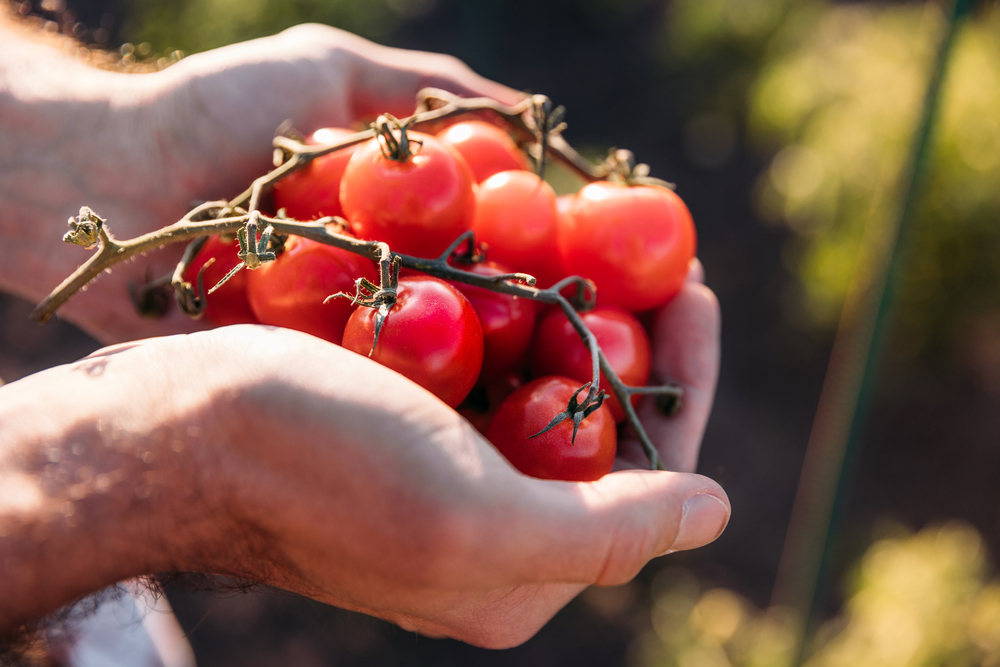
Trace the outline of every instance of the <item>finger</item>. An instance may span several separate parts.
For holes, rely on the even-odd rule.
[[[646,397],[637,411],[646,433],[657,448],[663,464],[668,470],[691,472],[696,468],[701,441],[713,402],[719,367],[720,312],[718,302],[712,291],[700,283],[687,281],[677,296],[655,317],[652,340],[653,350],[651,382],[678,384],[683,391],[680,410],[672,416],[666,416],[658,409],[656,397]],[[638,454],[638,444],[634,439],[623,438],[619,447],[625,459],[644,465],[649,464],[644,454]]]
[[[685,281],[705,284],[705,273],[704,266],[696,256],[689,262],[689,271]]]
[[[730,506],[725,492],[713,480],[694,474],[635,470],[612,473],[593,483],[541,482],[530,480],[520,498],[515,527],[501,536],[502,544],[495,547],[521,569],[525,581],[594,583],[602,585],[615,585],[628,581],[653,557],[675,551],[692,549],[712,542],[721,534],[729,520]]]
[[[387,111],[401,117],[411,114],[414,110],[416,94],[425,87],[440,88],[463,97],[487,97],[509,105],[516,104],[525,97],[523,93],[480,76],[459,59],[448,55],[400,49],[382,46],[351,36],[355,40],[361,40],[351,46],[359,56],[353,76],[352,110],[356,118],[372,117]]]

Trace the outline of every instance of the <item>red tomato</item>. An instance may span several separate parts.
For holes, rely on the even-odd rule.
[[[218,326],[245,323],[257,323],[257,319],[252,311],[247,298],[247,270],[240,270],[218,290],[207,296],[204,317],[211,323]],[[206,241],[182,277],[197,289],[198,272],[211,258],[216,259],[203,273],[203,285],[206,293],[211,289],[233,268],[241,262],[238,256],[239,246],[237,240],[224,241],[221,236],[211,236]]]
[[[598,288],[598,304],[621,305],[634,313],[663,305],[680,290],[695,252],[696,239],[693,221],[683,201],[672,190],[651,186],[631,186],[608,182],[596,182],[586,186],[578,193],[568,214],[561,218],[558,242],[563,266],[569,274],[579,274],[594,280]]]
[[[533,381],[514,392],[500,406],[487,432],[488,439],[518,470],[533,477],[572,481],[593,481],[610,472],[615,458],[617,442],[615,422],[608,408],[603,405],[581,422],[575,441],[571,442],[573,422],[569,417],[546,434],[531,437],[545,428],[557,414],[567,409],[570,398],[580,386],[576,381],[562,377],[545,377]],[[584,389],[576,396],[581,402],[587,393]]]
[[[463,232],[470,228],[475,208],[474,179],[468,166],[455,150],[432,136],[410,131],[410,139],[422,141],[422,146],[413,145],[414,155],[405,161],[399,162],[384,156],[379,143],[374,139],[363,145],[350,160],[342,179],[340,197],[345,215],[351,223],[353,231],[361,238],[386,242],[393,251],[421,257],[436,257]]]
[[[525,170],[528,166],[527,160],[507,132],[493,124],[477,120],[459,122],[450,126],[437,135],[440,140],[451,145],[463,156],[471,168],[477,184],[496,173],[508,170]]]
[[[403,375],[432,392],[451,407],[457,407],[468,394],[477,380],[483,359],[483,334],[473,306],[459,291],[444,281],[428,276],[399,279],[397,298],[383,326],[371,358]],[[367,356],[372,349],[376,310],[359,306],[348,320],[342,346],[353,351]]]
[[[575,194],[566,194],[557,196],[556,201],[557,210],[560,216],[568,214],[569,211],[575,198]]]
[[[476,207],[473,227],[478,239],[488,245],[487,253],[490,259],[511,267],[516,271],[531,274],[538,280],[538,287],[548,287],[564,275],[560,262],[557,242],[558,218],[554,193],[551,187],[529,171],[505,171],[494,175],[481,183],[476,198]]]
[[[450,283],[467,297],[479,317],[484,337],[484,354],[481,376],[485,381],[496,378],[513,369],[524,356],[531,341],[535,323],[536,309],[535,302],[455,281]],[[494,262],[486,262],[478,264],[458,266],[464,270],[483,276],[493,276],[512,272],[508,268]]]
[[[286,242],[284,250],[275,261],[267,263],[255,271],[248,273],[247,293],[251,306],[261,323],[280,326],[305,332],[337,344],[341,343],[345,326],[354,309],[349,299],[339,298],[323,303],[329,295],[342,291],[353,295],[355,280],[362,276],[374,281],[376,274],[374,263],[356,254],[298,236],[290,236]]]
[[[361,144],[357,144],[322,156],[313,160],[310,164],[275,183],[273,191],[275,209],[285,208],[287,215],[291,218],[304,221],[316,219],[327,216],[344,216],[339,200],[340,184],[345,169],[351,157]],[[341,128],[325,128],[317,131],[306,140],[308,144],[330,143],[341,140],[354,133],[350,130]]]
[[[511,393],[524,384],[525,380],[522,373],[512,371],[486,381],[480,379],[457,410],[466,419],[481,433],[485,436],[496,412],[500,405]]]
[[[634,315],[618,307],[599,306],[591,311],[581,314],[581,318],[596,338],[599,346],[621,380],[628,386],[644,386],[648,380],[651,364],[651,346],[643,326]],[[580,385],[592,380],[592,364],[590,352],[563,311],[555,310],[541,320],[533,343],[530,364],[531,371],[536,376],[559,375],[571,378]],[[605,404],[609,407],[616,421],[624,421],[625,413],[602,372],[600,378],[601,386],[608,394]],[[641,396],[632,396],[633,405],[638,405]]]

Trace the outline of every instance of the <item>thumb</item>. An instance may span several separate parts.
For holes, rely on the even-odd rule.
[[[726,527],[731,511],[727,495],[717,483],[703,476],[685,473],[631,470],[612,473],[593,483],[541,482],[532,494],[523,494],[535,530],[530,531],[533,538],[527,552],[518,556],[535,574],[525,578],[605,585],[615,585],[627,582],[652,558],[677,551],[693,549],[714,541]]]

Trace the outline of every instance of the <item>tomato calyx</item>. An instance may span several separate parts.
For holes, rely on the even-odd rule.
[[[350,298],[353,305],[358,305],[376,310],[373,343],[368,355],[369,359],[374,354],[382,329],[398,296],[398,283],[401,266],[401,258],[397,255],[392,255],[388,262],[380,261],[380,285],[376,285],[364,277],[358,278],[355,282],[355,294],[351,295],[344,292],[333,294],[324,299],[324,304],[335,298]]]
[[[166,315],[169,309],[170,295],[167,290],[171,277],[170,275],[153,279],[147,267],[146,278],[143,282],[128,281],[128,294],[137,312],[144,318],[155,319]]]
[[[378,117],[373,125],[373,128],[384,158],[398,162],[406,162],[419,152],[419,147],[423,145],[422,141],[415,139],[410,139],[407,134],[408,129],[413,122],[413,117],[402,122],[390,114],[385,114]],[[418,146],[416,151],[412,150],[411,144]]]
[[[78,216],[68,218],[68,224],[71,230],[64,234],[62,241],[80,246],[88,250],[95,247],[106,238],[110,240],[105,225],[106,220],[98,215],[87,206],[82,206]]]
[[[658,413],[665,417],[673,417],[679,412],[683,404],[683,399],[679,394],[663,393],[656,396],[655,402],[655,406]]]
[[[675,190],[675,184],[649,176],[650,168],[648,164],[642,163],[637,163],[633,152],[626,149],[611,148],[602,165],[607,175],[606,180],[631,185],[649,185],[663,187],[670,190]]]
[[[559,135],[566,129],[567,125],[563,120],[566,110],[564,106],[553,107],[553,102],[545,95],[534,95],[531,100],[531,115],[536,143],[535,147],[536,173],[541,180],[544,176],[547,156],[549,152],[549,145],[553,136]]]
[[[553,429],[568,418],[573,420],[573,431],[570,443],[575,443],[577,433],[582,420],[590,415],[602,406],[607,395],[603,389],[595,390],[595,383],[586,383],[577,389],[570,398],[567,409],[557,414],[544,429],[529,437],[529,439],[540,436]],[[582,402],[577,400],[577,395],[584,389],[589,387],[587,395]]]
[[[274,228],[269,224],[257,239],[258,225],[261,215],[259,211],[255,210],[250,213],[246,225],[238,229],[237,238],[240,248],[238,255],[240,262],[229,271],[215,286],[208,290],[207,294],[210,295],[220,288],[237,274],[243,268],[254,270],[260,268],[264,263],[276,260],[276,253],[269,249]]]

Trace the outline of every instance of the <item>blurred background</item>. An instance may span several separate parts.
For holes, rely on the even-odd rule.
[[[713,667],[731,665],[1000,665],[1000,580],[994,578],[994,555],[1000,551],[1000,11],[995,2],[960,8],[958,21],[949,2],[840,2],[821,0],[41,0],[18,8],[132,60],[172,59],[313,20],[335,25],[384,44],[454,54],[482,74],[516,88],[545,94],[568,108],[566,139],[589,155],[602,155],[611,146],[630,148],[658,177],[673,181],[694,215],[708,285],[720,296],[723,312],[723,361],[717,400],[704,442],[700,471],[723,483],[735,509],[726,533],[711,547],[655,560],[628,586],[588,590],[523,647],[497,653],[415,636],[385,623],[263,588],[244,596],[170,589],[170,599],[202,665],[528,665]],[[99,346],[64,322],[39,327],[28,320],[31,305],[0,295],[0,376],[7,381],[80,356]],[[807,448],[814,461],[795,502]],[[822,391],[831,410],[813,426]],[[926,94],[936,67],[944,67],[940,87]],[[796,528],[785,546],[795,503]]]

